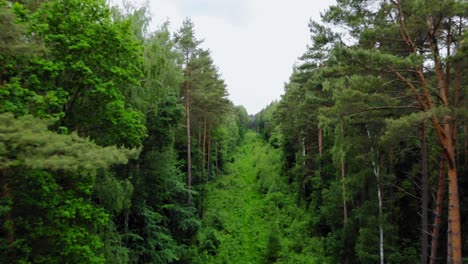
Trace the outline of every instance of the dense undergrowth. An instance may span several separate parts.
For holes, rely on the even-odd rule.
[[[197,238],[197,242],[193,249],[196,252],[193,263],[327,263],[327,259],[323,257],[323,243],[312,235],[309,227],[312,217],[308,215],[304,206],[300,205],[297,195],[290,190],[285,177],[281,177],[281,151],[270,146],[256,133],[249,131],[235,153],[232,163],[228,164],[225,174],[220,176],[217,180],[207,185],[207,197],[202,226]]]

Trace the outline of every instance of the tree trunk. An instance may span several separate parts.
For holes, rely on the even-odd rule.
[[[301,141],[302,153],[302,165],[305,166],[306,164],[306,152],[305,141],[305,137],[302,137]]]
[[[450,235],[451,237],[452,254],[453,264],[462,264],[462,254],[461,250],[462,246],[461,239],[461,225],[460,218],[459,201],[458,184],[457,171],[455,161],[454,150],[450,139],[447,151],[448,151],[450,158],[448,158],[448,168],[449,190],[449,221],[451,229]]]
[[[198,141],[197,139],[198,147],[200,148],[202,147],[201,142],[202,144],[202,137],[201,135],[202,125],[200,117],[198,117],[197,120],[197,133]]]
[[[452,264],[462,264],[462,256],[461,251],[462,247],[461,238],[461,228],[459,204],[458,179],[456,164],[456,160],[453,133],[453,129],[457,129],[453,125],[454,118],[450,115],[446,115],[442,118],[442,122],[433,122],[442,146],[446,154],[448,166],[449,192],[449,222],[451,229],[450,235],[451,239],[451,254]],[[431,23],[429,25],[433,28],[432,32],[429,30],[430,35],[432,56],[434,61],[436,78],[440,97],[443,103],[443,106],[448,107],[450,106],[450,95],[446,80],[446,79],[451,77],[443,72],[443,64],[439,52],[438,40],[437,40],[435,31],[437,27],[431,15],[429,18]],[[425,89],[429,94],[429,90],[425,84]],[[433,114],[433,120],[436,121],[436,118]],[[450,36],[450,30],[446,33]],[[430,102],[430,96],[427,100]],[[431,106],[430,109],[435,108]],[[449,63],[446,67],[450,65]]]
[[[439,125],[436,129],[438,129],[439,141],[444,151],[446,157],[448,168],[449,194],[448,223],[449,227],[448,234],[448,256],[452,264],[462,264],[462,256],[461,251],[462,247],[461,238],[461,227],[459,203],[458,178],[456,164],[455,150],[453,145],[453,141],[451,129],[452,129],[450,122],[450,116],[444,116],[443,120],[445,121],[443,125]]]
[[[447,238],[447,264],[453,264],[453,260],[452,243],[452,238],[451,231],[452,233],[451,222],[449,221],[448,220]]]
[[[346,195],[346,178],[345,163],[344,154],[341,161],[341,166],[342,186],[343,206],[343,214],[344,232],[346,232],[346,229],[348,218],[347,200]],[[345,260],[344,264],[350,263],[349,262],[348,246],[348,242],[346,238],[345,237],[345,253],[344,251],[345,256]]]
[[[319,160],[319,174],[322,178],[323,159],[323,132],[322,128],[318,128],[318,144]]]
[[[191,147],[190,116],[190,109],[189,88],[189,84],[187,80],[185,82],[185,103],[186,119],[186,123],[187,145],[187,182],[189,194],[188,192],[188,206],[192,205],[192,194],[191,196],[192,181],[191,166],[192,168],[191,155]]]
[[[218,144],[215,140],[215,175],[217,178],[219,169],[218,164]]]
[[[206,153],[205,155],[206,145],[206,137],[207,135],[206,130],[207,126],[206,117],[206,109],[204,112],[204,123],[203,128],[204,132],[203,133],[203,139],[202,156],[202,161],[203,175],[205,172],[205,161]]]
[[[370,131],[366,128],[368,136],[371,146],[371,150],[372,160],[371,162],[373,166],[373,171],[377,181],[377,195],[378,199],[379,215],[379,248],[380,264],[384,264],[384,241],[383,220],[383,208],[382,195],[380,183],[380,170],[376,155],[374,154],[374,150],[371,136]]]
[[[446,156],[448,167],[449,191],[449,199],[448,222],[450,229],[448,243],[449,248],[448,255],[453,264],[462,264],[461,250],[462,246],[461,239],[461,229],[459,205],[458,180],[453,134],[453,117],[449,115],[445,115],[440,123],[439,117],[434,114],[431,117],[431,121],[436,132],[440,144]],[[444,71],[444,64],[441,58],[439,49],[437,36],[441,34],[441,29],[438,24],[440,22],[434,20],[434,16],[427,16],[427,23],[428,27],[427,30],[429,43],[437,81],[438,95],[443,107],[456,107],[450,104],[449,80],[450,76],[450,71]],[[412,83],[398,72],[393,70],[397,77],[405,83],[415,94],[417,101],[424,111],[430,111],[436,108],[432,100],[432,92],[428,86],[427,80],[424,74],[423,65],[421,65],[414,70],[421,86],[422,95]],[[392,0],[398,10],[399,21],[401,33],[403,39],[412,53],[417,54],[418,49],[409,33],[404,14],[400,1]],[[451,34],[449,25],[446,35],[450,38]],[[448,50],[446,54],[450,54],[451,45],[447,45]],[[447,62],[446,66],[450,66]]]
[[[346,186],[345,182],[346,178],[345,167],[345,163],[344,158],[342,158],[341,165],[342,186],[343,200],[343,207],[344,225],[346,226],[348,218],[347,202],[346,197]]]
[[[468,124],[465,124],[464,127],[464,136],[465,134],[464,141],[464,158],[465,156],[464,164],[467,165],[468,165],[468,136],[467,138],[468,132]]]
[[[341,169],[342,185],[343,205],[343,209],[344,225],[346,226],[348,218],[347,204],[346,195],[346,184],[345,182],[346,178],[345,161],[345,157],[344,150],[341,159]],[[342,125],[341,127],[341,132],[343,138],[344,136],[344,130]],[[320,151],[321,143],[319,143],[319,144],[319,152],[322,152]],[[320,131],[319,134],[320,136]]]
[[[207,157],[207,170],[208,174],[207,183],[211,176],[211,128],[209,128],[208,135],[208,140]]]
[[[378,193],[379,211],[379,244],[380,264],[384,264],[384,239],[383,222],[382,195],[380,184],[380,178],[379,169],[377,166],[377,170],[378,171],[374,172],[377,178],[377,189]]]
[[[434,224],[432,234],[431,249],[430,264],[436,264],[437,258],[438,245],[440,233],[440,227],[442,223],[442,214],[444,201],[445,191],[446,185],[445,187],[446,175],[446,161],[445,154],[441,153],[439,164],[439,173],[437,194],[436,203]]]
[[[421,129],[421,264],[426,264],[428,256],[428,212],[429,196],[428,194],[429,190],[428,175],[427,152],[427,147],[425,125],[423,121]]]
[[[15,239],[14,225],[13,222],[11,212],[11,208],[10,208],[4,213],[4,217],[3,228],[5,232],[6,240],[9,248],[11,244],[12,245]],[[1,198],[10,201],[12,200],[12,197],[11,190],[8,183],[8,169],[1,169],[1,183],[2,193]]]
[[[205,164],[203,164],[203,174],[202,179],[203,177],[202,198],[200,214],[200,217],[202,220],[205,214],[205,209],[206,185],[210,179],[211,175],[210,163],[211,163],[211,129],[209,129],[208,136],[208,147],[207,156],[208,154],[207,161],[206,165],[207,167],[205,171]],[[205,129],[203,137],[203,163],[205,163],[205,145],[207,136],[206,135],[206,114],[205,117],[205,122],[204,129]],[[207,169],[207,174],[206,172]]]

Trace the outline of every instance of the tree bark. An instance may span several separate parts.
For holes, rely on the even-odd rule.
[[[429,191],[428,172],[427,153],[426,130],[424,121],[421,128],[421,264],[426,264],[428,256],[428,232],[429,234],[428,225],[428,211],[429,197],[428,193]]]
[[[206,114],[205,117],[205,122],[204,129],[205,127],[204,136],[204,141],[203,143],[205,147],[206,140],[208,140],[207,153],[207,159],[206,168],[207,173],[205,173],[205,167],[203,167],[204,172],[202,178],[203,178],[202,197],[202,203],[200,213],[200,217],[203,219],[204,216],[206,195],[206,185],[208,182],[211,176],[210,166],[211,160],[211,129],[209,125],[208,128],[208,135],[207,137],[206,126]],[[203,160],[205,160],[205,156],[204,154]]]
[[[207,181],[210,179],[211,175],[211,142],[211,127],[209,127],[208,135],[208,139],[207,156],[207,171],[208,176]]]
[[[442,223],[442,214],[444,201],[445,191],[446,185],[445,187],[446,175],[446,161],[445,154],[441,153],[439,164],[439,173],[437,193],[436,203],[435,214],[433,229],[432,234],[431,249],[430,264],[436,264],[437,261],[438,245],[440,233],[440,227]]]
[[[302,165],[305,166],[306,164],[306,152],[305,141],[305,137],[302,137],[301,141],[302,153]]]
[[[15,236],[14,227],[13,221],[11,213],[11,208],[5,212],[3,227],[3,228],[5,232],[6,239],[8,246],[12,245],[15,240]],[[12,196],[10,187],[8,181],[8,169],[1,169],[1,183],[2,193],[1,198],[4,199],[11,201],[12,200]]]
[[[345,180],[346,180],[345,160],[345,157],[344,150],[341,159],[341,169],[342,185],[343,205],[343,209],[344,225],[346,226],[348,218],[347,202],[346,197],[346,184]],[[341,132],[343,138],[344,136],[344,130],[342,125],[341,127]]]
[[[458,181],[457,175],[457,171],[455,161],[454,151],[451,140],[448,140],[447,152],[449,156],[448,161],[448,167],[449,189],[449,221],[451,229],[450,235],[451,237],[452,254],[453,264],[462,264],[462,255],[461,248],[462,250],[461,235],[461,226],[459,204]]]
[[[456,127],[453,127],[454,118],[449,115],[445,115],[442,120],[444,122],[435,124],[437,130],[441,130],[438,134],[443,147],[446,153],[448,165],[449,193],[449,222],[451,229],[451,243],[452,249],[451,256],[453,264],[462,264],[462,256],[461,251],[462,247],[461,238],[461,226],[459,204],[458,181],[453,133]],[[435,67],[435,71],[440,97],[442,100],[445,107],[450,106],[449,93],[449,88],[445,79],[450,77],[444,74],[443,65],[440,56],[438,42],[436,36],[435,28],[432,32],[430,30],[431,43],[430,43]],[[431,19],[431,24],[434,29],[434,23]],[[446,34],[450,35],[450,29]],[[429,90],[426,86],[424,90]]]
[[[468,137],[465,135],[468,135],[468,124],[465,124],[464,127],[464,136],[465,134],[464,143],[464,154],[465,152],[464,157],[465,157],[464,164],[467,165],[468,165]]]
[[[452,233],[451,222],[449,221],[448,220],[447,238],[447,264],[453,264],[453,259],[452,242],[452,238],[451,231]]]
[[[207,135],[206,131],[207,127],[206,113],[206,109],[204,112],[204,121],[203,130],[204,130],[203,134],[203,138],[202,155],[202,161],[203,175],[205,172],[205,161],[206,153],[205,155],[206,147],[206,139]]]
[[[344,158],[342,158],[341,165],[342,186],[343,200],[343,209],[344,225],[346,226],[348,218],[347,202],[346,197],[346,184],[345,182],[346,178],[345,167],[345,163]]]
[[[373,166],[373,171],[377,181],[377,195],[378,199],[379,217],[379,248],[380,264],[384,264],[384,241],[383,220],[383,204],[382,199],[383,201],[380,183],[380,170],[379,166],[378,159],[375,154],[374,151],[371,135],[369,129],[366,128],[371,147],[371,152],[372,158],[371,162]]]
[[[217,178],[219,169],[218,164],[218,144],[215,140],[215,175]]]
[[[198,140],[197,144],[198,142],[198,147],[201,148],[202,146],[202,137],[201,133],[202,129],[202,124],[201,119],[199,116],[197,119],[198,127],[197,132]]]
[[[322,178],[323,159],[323,132],[322,128],[318,128],[318,150],[320,159],[319,160],[319,174]]]
[[[341,168],[342,186],[343,206],[343,214],[344,232],[346,232],[346,228],[348,220],[348,210],[347,206],[346,189],[346,180],[345,159],[343,154],[341,161]],[[345,264],[349,263],[348,242],[346,238],[345,239],[345,249],[344,254],[345,259],[344,264]]]
[[[192,181],[191,166],[192,168],[191,155],[191,145],[190,118],[190,114],[189,83],[187,79],[185,82],[185,103],[186,119],[186,123],[187,145],[187,175],[188,197],[188,205],[191,206],[192,204],[192,194],[191,196]],[[188,78],[189,73],[188,69],[187,72],[187,76]]]
[[[453,264],[461,264],[462,260],[461,251],[462,247],[461,238],[461,227],[459,205],[458,180],[455,151],[454,146],[453,129],[457,129],[453,126],[454,116],[447,115],[443,116],[441,122],[438,116],[432,113],[431,121],[436,132],[439,143],[443,150],[447,160],[448,168],[449,190],[449,205],[448,216],[450,231],[448,244],[452,245],[448,253],[449,257]],[[444,70],[442,61],[440,55],[437,36],[441,35],[439,26],[434,21],[432,16],[427,16],[427,27],[428,38],[435,70],[439,98],[442,102],[442,106],[446,107],[450,107],[449,92],[449,83],[446,79],[451,77]],[[423,96],[422,97],[414,85],[398,72],[394,71],[398,78],[401,80],[414,92],[418,102],[424,111],[430,111],[435,108],[427,80],[424,74],[423,65],[415,68],[415,72],[422,89]],[[418,54],[418,50],[410,35],[406,22],[400,1],[396,0],[391,1],[397,7],[401,34],[403,39],[412,53]],[[451,32],[447,29],[447,36],[450,37]],[[450,49],[446,52],[450,55]]]

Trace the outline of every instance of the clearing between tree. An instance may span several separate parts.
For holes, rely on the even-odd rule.
[[[307,223],[311,220],[305,213],[305,209],[298,205],[296,196],[289,192],[285,177],[281,177],[281,159],[280,150],[273,148],[256,133],[249,131],[235,153],[232,163],[228,164],[225,175],[221,175],[217,180],[207,185],[207,191],[206,210],[201,231],[198,236],[197,247],[198,254],[195,258],[195,263],[324,263],[323,252],[320,242],[313,238],[307,230]]]

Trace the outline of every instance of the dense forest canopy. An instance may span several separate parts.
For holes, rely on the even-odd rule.
[[[175,32],[170,32],[167,22],[154,31],[149,30],[150,15],[147,7],[112,6],[105,0],[34,0],[12,1],[0,0],[0,239],[0,263],[412,263],[463,263],[468,257],[468,123],[467,95],[468,43],[468,2],[459,0],[340,0],[323,13],[319,21],[310,20],[310,42],[294,67],[283,96],[253,116],[229,100],[226,84],[208,49],[202,47],[193,21],[187,18]]]

